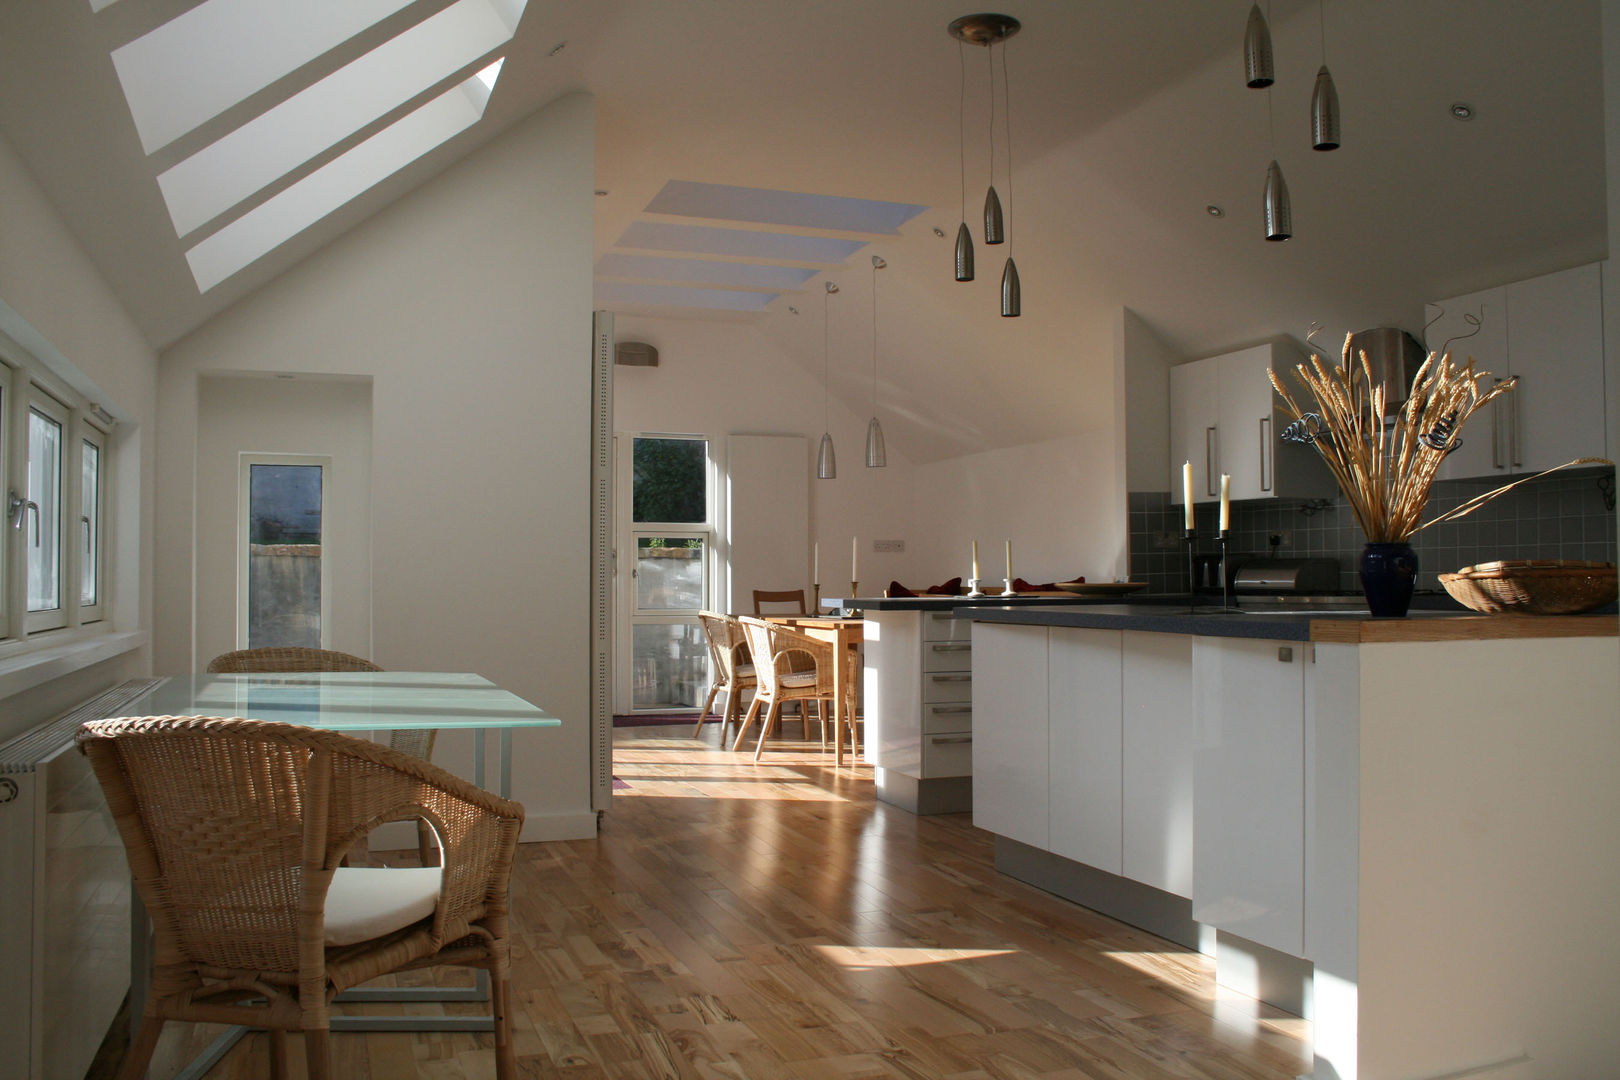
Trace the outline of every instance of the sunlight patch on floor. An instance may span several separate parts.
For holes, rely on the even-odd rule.
[[[814,950],[822,957],[839,966],[856,970],[869,970],[978,959],[1011,955],[1018,951],[1013,949],[996,949],[854,946],[816,945]]]

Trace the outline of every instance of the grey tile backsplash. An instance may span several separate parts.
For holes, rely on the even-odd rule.
[[[1501,559],[1574,559],[1616,561],[1616,516],[1613,507],[1614,469],[1602,467],[1562,472],[1530,482],[1490,502],[1461,520],[1421,530],[1413,540],[1420,562],[1419,589],[1440,589],[1437,574],[1480,562]],[[1365,539],[1343,497],[1313,504],[1290,500],[1233,503],[1229,553],[1262,556],[1272,550],[1270,539],[1283,539],[1275,554],[1284,558],[1327,557],[1338,559],[1341,589],[1359,591],[1357,564]],[[1164,492],[1131,492],[1129,498],[1131,579],[1149,581],[1151,592],[1187,592],[1187,557],[1182,539],[1183,513]],[[1424,520],[1503,483],[1498,478],[1436,482]],[[1213,504],[1196,510],[1199,552],[1216,552],[1217,507]]]

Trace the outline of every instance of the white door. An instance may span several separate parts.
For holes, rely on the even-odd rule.
[[[614,710],[615,714],[682,712],[701,707],[709,685],[709,655],[697,614],[715,607],[719,561],[715,548],[715,468],[705,436],[626,433],[617,438],[619,513],[618,568],[619,626],[624,632],[616,635],[618,655]]]

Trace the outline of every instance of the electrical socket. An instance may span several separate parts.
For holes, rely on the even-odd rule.
[[[1160,550],[1167,550],[1178,549],[1183,541],[1179,535],[1168,532],[1155,532],[1151,542],[1153,549]]]
[[[878,553],[902,553],[905,549],[905,541],[897,539],[874,540],[872,550]]]
[[[1273,548],[1277,548],[1292,547],[1293,543],[1292,531],[1288,530],[1279,530],[1268,534],[1268,544]]]

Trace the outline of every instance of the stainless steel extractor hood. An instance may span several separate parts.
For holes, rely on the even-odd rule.
[[[1378,327],[1351,334],[1350,340],[1352,361],[1359,364],[1360,354],[1364,352],[1375,384],[1385,385],[1386,413],[1394,413],[1407,398],[1412,380],[1427,355],[1424,348],[1409,332],[1396,327]]]

